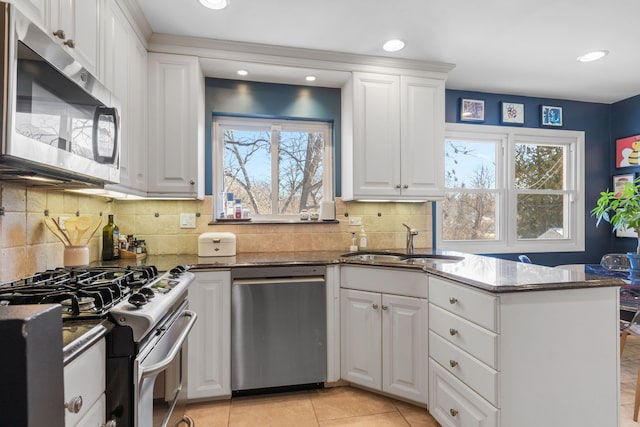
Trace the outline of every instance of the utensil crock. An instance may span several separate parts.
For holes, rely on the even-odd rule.
[[[65,246],[64,251],[64,267],[72,267],[89,266],[89,247],[86,245],[74,245],[72,246]]]

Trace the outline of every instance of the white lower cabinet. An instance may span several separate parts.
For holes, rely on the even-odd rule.
[[[618,287],[609,287],[502,293],[493,294],[431,276],[429,283],[429,411],[443,427],[470,427],[532,427],[545,426],[582,427],[619,426],[619,374]]]
[[[427,299],[410,296],[405,296],[343,288],[340,295],[341,301],[341,377],[349,382],[378,390],[419,403],[427,404]],[[370,274],[377,275],[378,279],[384,282],[389,271],[380,270],[360,269],[347,267],[342,270],[342,285],[358,282],[366,286]],[[422,272],[410,278],[415,280],[423,279],[426,293],[426,278]],[[357,277],[360,272],[368,278],[358,281]],[[385,282],[392,286],[395,282]]]
[[[187,381],[187,399],[194,399],[231,396],[230,334],[231,330],[231,284],[230,271],[226,270],[195,272],[196,279],[189,289],[189,308],[197,313],[198,318],[188,338],[186,364],[185,370]]]
[[[105,340],[103,338],[64,367],[64,391],[65,413],[65,426],[99,426],[104,425],[106,410],[105,400],[106,372],[105,364],[106,356]]]

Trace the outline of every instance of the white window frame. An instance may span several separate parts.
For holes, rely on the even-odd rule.
[[[219,125],[245,127],[254,126],[265,129],[293,131],[308,130],[310,125],[325,128],[326,134],[323,156],[323,201],[334,201],[333,162],[333,124],[327,121],[308,119],[293,120],[289,119],[231,116],[215,116],[212,125],[212,188],[213,220],[216,220],[216,212],[218,212],[218,196],[223,188],[224,179],[223,175],[224,167],[224,143]],[[253,222],[294,222],[299,220],[299,215],[262,214],[252,216]],[[267,122],[270,126],[264,126]]]
[[[584,131],[525,128],[447,123],[445,129],[445,140],[456,139],[461,140],[493,142],[497,145],[495,178],[496,178],[496,240],[458,241],[444,241],[442,237],[442,201],[436,202],[436,217],[435,240],[437,249],[453,250],[470,253],[481,253],[485,254],[498,253],[565,252],[585,251],[584,158]],[[568,238],[540,240],[536,239],[518,240],[516,225],[517,193],[528,192],[514,189],[515,174],[515,146],[519,143],[526,143],[562,145],[566,146],[565,182],[566,190],[562,192],[567,196],[565,223]]]

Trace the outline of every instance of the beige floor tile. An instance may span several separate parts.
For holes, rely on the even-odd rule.
[[[318,424],[308,392],[282,394],[232,399],[229,417],[229,427],[252,427],[256,426],[265,427],[294,427],[317,426]]]
[[[192,418],[196,426],[219,427],[226,427],[229,421],[230,401],[220,401],[218,402],[211,402],[191,404],[186,407],[185,414]]]
[[[398,427],[402,426],[405,427],[410,426],[401,414],[397,412],[389,412],[389,413],[352,417],[336,419],[321,421],[319,425],[322,427],[335,426],[366,427]]]
[[[426,409],[400,401],[394,401],[394,404],[400,413],[412,427],[438,427],[439,425],[436,420],[432,417]]]
[[[313,391],[310,395],[316,415],[319,421],[323,421],[333,419],[359,416],[377,414],[397,411],[391,399],[371,393],[367,391],[351,387],[335,387]]]

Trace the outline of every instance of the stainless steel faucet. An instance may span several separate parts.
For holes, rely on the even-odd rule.
[[[418,236],[418,230],[413,228],[412,228],[406,224],[401,224],[407,229],[406,242],[406,253],[409,254],[413,254],[414,252],[414,239],[417,234]]]

